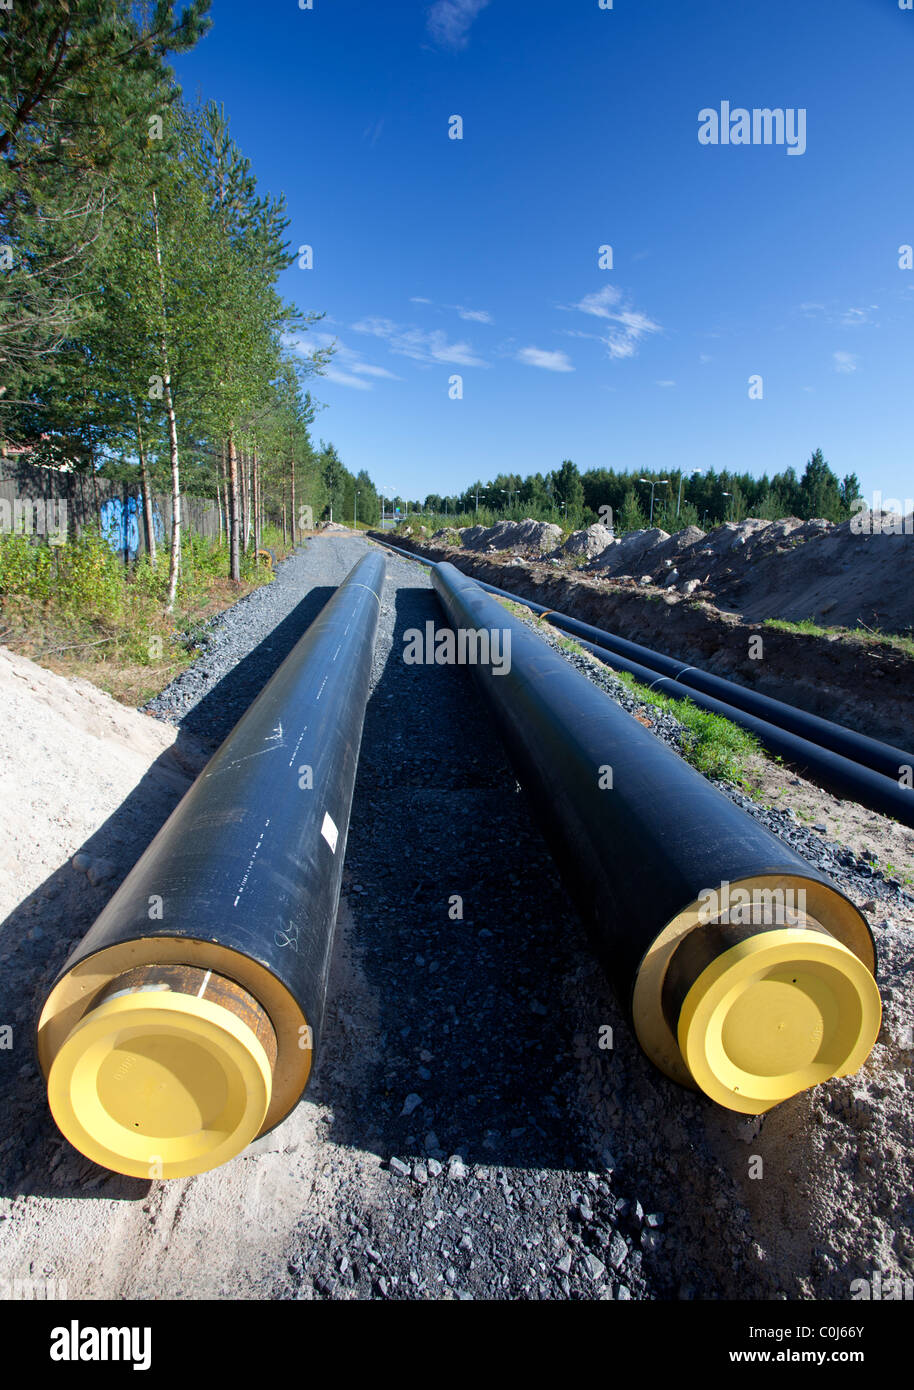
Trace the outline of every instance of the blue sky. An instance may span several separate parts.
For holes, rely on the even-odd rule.
[[[313,433],[335,443],[347,466],[404,495],[448,494],[502,471],[548,471],[569,456],[582,468],[736,467],[757,474],[798,467],[820,446],[838,476],[856,471],[866,494],[914,496],[914,270],[899,268],[899,247],[914,242],[911,129],[914,14],[891,0],[777,0],[755,5],[724,0],[618,0],[606,11],[594,0],[315,1],[307,11],[294,0],[213,0],[211,33],[175,67],[187,97],[222,100],[263,189],[287,194],[292,244],[313,246],[314,267],[285,271],[280,289],[303,309],[327,313],[307,337],[340,344],[329,373],[312,386],[322,404]],[[787,144],[700,144],[699,111],[733,107],[806,111],[805,152],[790,154]],[[597,265],[600,245],[612,246],[612,270]],[[463,119],[463,140],[447,138],[453,115]],[[762,399],[749,399],[749,378],[762,376]],[[462,377],[463,399],[450,398],[452,375]]]

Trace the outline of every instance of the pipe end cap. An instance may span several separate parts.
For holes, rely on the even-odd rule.
[[[835,1076],[851,1075],[862,1066],[876,1042],[881,1022],[881,997],[873,975],[856,955],[835,939],[804,929],[789,928],[753,934],[716,957],[695,980],[683,1003],[677,1028],[680,1052],[696,1084],[712,1099],[735,1111],[756,1115],[799,1093]]]
[[[118,995],[104,1000],[78,1023],[58,1051],[48,1075],[48,1097],[54,1119],[65,1137],[88,1158],[114,1171],[146,1179],[179,1178],[201,1173],[233,1159],[255,1138],[263,1124],[272,1094],[271,1060],[254,1032],[236,1014],[209,1000],[165,990]]]

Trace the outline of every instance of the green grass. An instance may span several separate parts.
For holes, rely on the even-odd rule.
[[[910,657],[914,657],[914,638],[896,634],[887,634],[877,630],[841,627],[829,627],[817,624],[811,618],[795,622],[776,619],[765,619],[764,626],[794,634],[809,635],[820,637],[837,637],[843,640],[866,646],[886,646],[897,650]]]
[[[753,735],[725,718],[702,709],[687,699],[676,699],[643,686],[627,673],[616,671],[616,675],[642,703],[671,713],[683,726],[683,757],[704,775],[737,783],[751,793],[752,789],[748,779],[750,760],[764,752]]]
[[[272,578],[270,568],[254,562],[253,547],[242,558],[240,586],[228,581],[228,548],[188,531],[183,538],[182,559],[174,612],[165,614],[170,558],[167,547],[160,551],[154,566],[144,554],[129,569],[94,528],[85,528],[79,538],[58,546],[34,541],[22,534],[0,534],[0,640],[13,650],[63,674],[88,678],[126,705],[141,705],[196,657],[195,645],[208,619]],[[278,559],[285,553],[280,534],[269,527],[261,544],[275,548]]]

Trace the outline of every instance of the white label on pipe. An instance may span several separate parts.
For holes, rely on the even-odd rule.
[[[321,829],[321,834],[330,847],[332,852],[335,853],[338,840],[338,830],[329,813],[325,813]]]

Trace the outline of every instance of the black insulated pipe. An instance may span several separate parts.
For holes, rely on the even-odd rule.
[[[914,755],[680,662],[516,594],[477,579],[482,590],[525,606],[554,626],[575,637],[583,647],[615,669],[625,671],[644,684],[676,698],[688,698],[698,706],[726,718],[753,733],[765,748],[813,777],[821,785],[839,797],[855,801],[910,826],[914,825]],[[436,563],[391,546],[396,552],[435,568]]]
[[[863,916],[830,881],[739,808],[454,566],[442,561],[431,574],[448,622],[456,630],[502,632],[498,669],[484,654],[496,644],[479,644],[473,671],[519,779],[594,942],[597,953],[648,1057],[673,1080],[699,1088],[730,1109],[756,1114],[822,1080],[858,1070],[875,1042],[880,1018],[873,940]],[[739,927],[736,937],[721,931],[706,951],[677,954],[692,933],[710,927]],[[675,956],[675,989],[663,989]]]
[[[897,782],[904,768],[914,768],[914,754],[859,733],[724,678],[720,677],[564,614],[536,605],[535,609],[554,626],[629,659],[692,690],[696,690],[734,708],[739,709],[872,770]],[[519,599],[521,603],[533,607],[529,600]]]
[[[140,1177],[182,1177],[218,1166],[282,1120],[295,1106],[308,1081],[321,1031],[349,821],[386,566],[382,552],[372,552],[357,563],[208,764],[62,968],[47,998],[38,1026],[38,1050],[54,1119],[72,1144],[104,1167]]]
[[[675,699],[688,699],[701,708],[725,718],[752,733],[769,752],[781,757],[797,770],[810,772],[818,784],[838,797],[854,801],[909,826],[914,826],[914,790],[859,764],[808,741],[780,727],[766,722],[752,714],[724,703],[696,689],[683,689],[681,684],[615,652],[578,636],[575,640],[585,649],[616,671],[626,672],[641,683]]]

